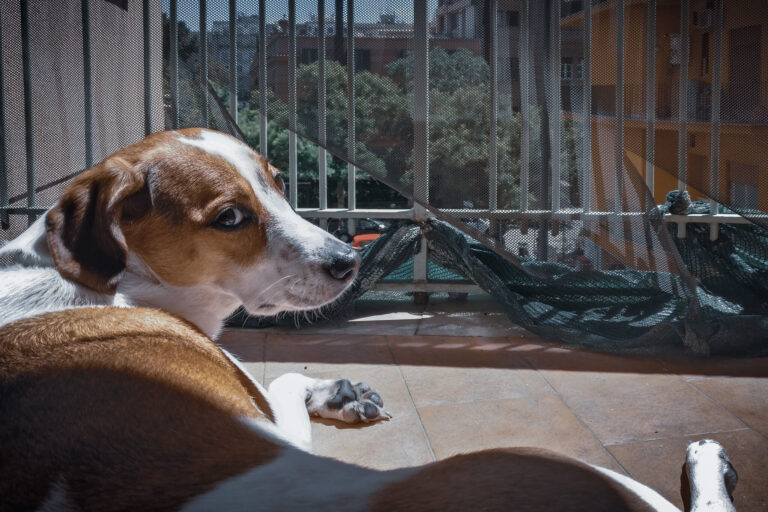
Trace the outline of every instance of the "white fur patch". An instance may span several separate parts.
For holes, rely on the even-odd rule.
[[[604,475],[610,478],[634,494],[640,499],[649,505],[654,510],[658,512],[681,512],[678,508],[672,504],[654,490],[626,476],[622,475],[611,470],[590,464],[590,466]]]
[[[256,197],[264,209],[267,240],[265,255],[254,265],[245,269],[231,282],[231,286],[249,312],[264,316],[276,314],[280,312],[312,309],[328,303],[343,291],[347,283],[331,279],[323,269],[333,249],[340,250],[344,245],[334,237],[296,214],[282,195],[269,185],[257,155],[246,145],[226,135],[214,131],[202,130],[198,138],[178,137],[181,142],[200,148],[210,154],[218,156],[234,166],[251,186]]]
[[[38,507],[37,512],[69,512],[73,510],[68,501],[67,494],[67,485],[64,477],[60,475],[52,485],[44,502]]]

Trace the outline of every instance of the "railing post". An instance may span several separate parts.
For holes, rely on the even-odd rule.
[[[529,207],[529,182],[530,160],[530,107],[529,103],[530,91],[530,63],[529,42],[530,22],[529,15],[530,9],[529,0],[521,0],[519,59],[519,65],[521,113],[522,120],[521,133],[520,194],[520,208],[524,213]]]
[[[688,101],[688,86],[687,88],[689,64],[688,66],[689,52],[689,24],[690,0],[681,0],[680,25],[680,56],[678,101],[679,117],[678,148],[678,187],[680,191],[686,191],[687,175],[687,141]]]
[[[583,1],[584,23],[584,47],[583,124],[583,140],[581,184],[582,206],[582,211],[588,214],[591,210],[592,166],[592,134],[591,71],[591,53],[592,23],[591,0]]]
[[[646,52],[646,66],[647,70],[646,81],[646,139],[645,172],[645,181],[651,197],[652,205],[647,205],[646,210],[655,207],[655,130],[656,108],[656,74],[655,65],[656,43],[656,0],[648,0],[647,11]]]
[[[207,0],[199,0],[199,22],[200,44],[200,72],[201,88],[203,96],[202,115],[202,121],[205,127],[210,127],[208,105],[209,101],[208,80],[208,59],[207,36]]]
[[[151,88],[152,84],[151,75],[151,29],[150,6],[150,0],[143,0],[142,4],[143,28],[143,48],[144,70],[144,129],[145,135],[149,135],[152,131],[152,99]]]
[[[551,138],[550,168],[551,176],[551,209],[553,214],[559,211],[561,204],[560,196],[561,188],[561,125],[563,120],[562,113],[561,88],[561,29],[560,22],[561,0],[554,0],[551,5],[550,20],[550,48],[551,52],[550,61],[551,87],[549,112],[551,112],[550,134]]]
[[[615,131],[615,175],[614,212],[621,213],[623,209],[624,152],[624,38],[625,0],[616,0],[616,72],[615,105],[616,133]]]
[[[723,25],[723,0],[714,0],[714,40],[713,53],[711,105],[711,124],[710,189],[710,215],[717,215],[718,211],[719,183],[720,141],[720,122],[722,75],[722,47]],[[711,223],[710,228],[710,239],[715,241],[718,237],[719,223]]]
[[[229,80],[230,112],[233,119],[237,124],[238,121],[238,85],[237,62],[237,27],[236,0],[229,0]]]
[[[22,70],[24,105],[25,139],[26,164],[27,208],[34,208],[36,204],[35,175],[34,162],[34,132],[32,111],[33,107],[31,75],[30,26],[29,7],[29,0],[21,0],[21,28],[22,50]],[[27,224],[31,225],[36,219],[36,214],[29,212]]]
[[[8,181],[6,136],[5,113],[5,94],[3,85],[4,63],[2,45],[0,45],[0,207],[5,208],[9,207],[9,185]],[[7,211],[3,210],[0,213],[0,229],[10,229],[9,215]],[[2,41],[2,21],[0,18],[0,41]]]
[[[413,189],[414,199],[414,215],[417,221],[427,219],[426,209],[422,206],[429,203],[429,53],[429,45],[428,14],[427,0],[414,0],[414,57],[413,61],[414,81],[413,105],[414,143],[413,155],[414,175]],[[428,251],[426,239],[422,238],[421,250],[414,258],[414,281],[426,281],[428,276]]]
[[[346,61],[347,71],[347,87],[348,91],[347,104],[347,108],[348,148],[347,155],[349,162],[347,166],[348,174],[348,195],[347,208],[353,211],[356,207],[356,169],[354,163],[356,156],[356,144],[355,101],[355,71],[354,16],[354,0],[347,0],[347,57]],[[348,231],[350,235],[354,235],[356,230],[356,224],[353,218],[348,221]]]
[[[319,183],[319,209],[327,209],[327,153],[325,149],[327,142],[327,114],[326,105],[327,101],[326,80],[326,53],[325,0],[318,0],[318,113],[318,161]],[[327,219],[325,222],[327,226]]]
[[[179,54],[178,51],[178,27],[177,0],[170,0],[170,72],[172,112],[172,129],[179,129],[179,86],[178,63]]]
[[[91,55],[90,46],[90,21],[88,0],[81,0],[82,45],[83,65],[84,109],[84,148],[85,168],[88,169],[93,166],[93,148],[92,143],[93,123],[92,118],[93,112],[92,89]]]
[[[489,199],[488,204],[491,211],[498,209],[498,115],[497,80],[498,82],[498,65],[497,61],[498,49],[497,25],[498,11],[498,0],[489,0],[489,25],[487,37],[489,38],[490,101],[490,109],[489,160]],[[497,224],[492,219],[492,224]]]
[[[288,146],[289,154],[288,162],[289,170],[289,201],[293,208],[297,208],[298,188],[297,163],[297,141],[296,136],[297,118],[297,112],[296,61],[297,46],[296,41],[296,0],[288,0],[288,26],[289,48],[289,89],[288,93],[289,123],[289,130],[288,134],[289,142]]]
[[[259,91],[259,109],[260,115],[259,120],[259,130],[260,152],[265,158],[268,158],[267,133],[268,128],[267,123],[267,56],[266,19],[266,11],[265,0],[259,0],[259,58],[258,69]]]

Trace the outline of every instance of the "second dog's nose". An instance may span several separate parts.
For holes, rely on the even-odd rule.
[[[327,272],[335,279],[342,281],[348,279],[355,271],[360,262],[360,257],[356,250],[350,247],[345,245],[342,249],[334,251],[330,256],[329,260],[324,266]]]

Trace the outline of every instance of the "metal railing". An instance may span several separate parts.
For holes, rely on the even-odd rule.
[[[617,56],[615,94],[615,183],[613,207],[600,212],[593,209],[593,164],[591,128],[583,131],[584,150],[578,180],[582,193],[582,207],[561,206],[560,170],[560,122],[551,128],[549,183],[550,208],[532,210],[528,199],[531,186],[530,124],[532,99],[531,82],[531,49],[533,0],[520,0],[519,38],[521,141],[520,208],[515,210],[500,209],[496,199],[499,185],[496,108],[498,98],[497,41],[498,0],[489,0],[491,17],[486,36],[489,40],[491,117],[489,129],[489,208],[451,211],[462,218],[487,218],[493,221],[548,221],[553,230],[563,220],[587,221],[643,214],[624,210],[624,147],[625,89],[624,78],[625,0],[615,0]],[[325,0],[318,0],[318,146],[319,208],[298,208],[297,187],[292,185],[289,200],[299,214],[326,226],[328,219],[347,219],[350,231],[354,231],[355,219],[367,218],[424,220],[430,215],[419,203],[430,203],[429,157],[429,50],[430,28],[427,0],[414,0],[413,33],[414,80],[413,99],[414,145],[414,207],[401,209],[365,209],[356,207],[356,166],[348,163],[347,208],[329,208],[327,199],[328,183],[326,144],[326,29]],[[22,49],[27,177],[26,206],[13,206],[8,191],[6,160],[4,98],[0,90],[0,220],[5,227],[10,214],[28,214],[30,222],[46,209],[36,204],[34,143],[29,48],[29,1],[20,0]],[[719,182],[722,49],[723,0],[714,0],[713,73],[711,112],[710,191],[715,198]],[[296,27],[296,0],[288,0],[289,73],[289,182],[297,183]],[[348,160],[355,159],[355,51],[355,1],[346,0],[347,110]],[[547,99],[551,111],[562,113],[560,61],[561,41],[561,3],[553,0],[547,18],[551,31],[546,79],[555,93]],[[646,109],[645,182],[652,191],[654,186],[654,135],[657,116],[654,52],[648,50],[648,70],[645,87]],[[431,283],[427,278],[428,249],[425,242],[414,262],[414,282],[382,284],[381,288],[414,291],[478,291],[471,283]],[[86,164],[91,166],[93,130],[88,0],[81,0],[83,21],[83,68],[85,107]],[[172,127],[179,127],[179,61],[177,0],[169,0],[170,41],[169,78]],[[237,116],[238,81],[235,66],[237,59],[237,0],[228,0],[229,52],[229,106],[233,118]],[[580,115],[588,121],[593,117],[591,93],[592,61],[592,21],[590,13],[585,13],[583,23],[584,91]],[[709,223],[712,240],[717,238],[720,223],[748,223],[747,219],[731,214],[706,215],[665,215],[665,222],[678,224],[678,236],[685,237],[687,223]],[[267,54],[260,50],[256,67],[260,95],[260,152],[267,155]],[[678,108],[678,134],[679,189],[685,189],[686,176],[688,108]],[[201,50],[201,92],[208,96],[207,44],[207,0],[199,0],[199,23]],[[656,0],[648,0],[646,46],[653,49],[656,27]],[[144,56],[146,69],[151,65],[149,5],[151,0],[144,0]],[[258,0],[260,49],[267,48],[266,0]],[[145,75],[146,132],[151,131],[150,105],[163,99],[152,96],[148,71]],[[691,1],[681,0],[680,33],[687,33]],[[679,80],[678,105],[688,106],[690,90],[686,80]],[[687,76],[688,37],[681,38],[681,76]],[[203,107],[203,123],[209,124],[209,112]],[[713,200],[711,211],[717,212],[717,205]]]
[[[41,214],[48,210],[49,205],[38,205],[37,194],[66,182],[94,164],[94,107],[91,18],[89,0],[71,0],[61,8],[78,6],[81,19],[82,45],[80,49],[83,63],[81,75],[83,86],[82,93],[83,109],[83,156],[84,168],[64,172],[59,176],[52,176],[51,182],[37,185],[38,156],[35,151],[37,134],[33,115],[39,107],[33,100],[33,84],[32,25],[31,10],[34,0],[18,0],[20,19],[21,76],[23,103],[24,135],[24,150],[26,178],[25,192],[15,196],[10,196],[8,133],[6,95],[3,78],[7,64],[0,47],[0,123],[0,229],[9,230],[11,215],[27,215],[29,225]],[[160,10],[153,0],[142,0],[142,26],[144,83],[143,94],[143,131],[147,135],[152,132],[157,120],[153,118],[152,106],[162,104],[162,98],[152,92],[155,86],[150,69],[158,69],[161,64],[152,60],[152,37],[159,39],[159,31],[152,30],[152,13],[158,14]],[[78,71],[68,70],[74,75]],[[63,132],[68,127],[62,127]]]

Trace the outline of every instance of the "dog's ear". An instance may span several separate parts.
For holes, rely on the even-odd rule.
[[[132,166],[122,158],[112,157],[82,174],[67,188],[59,201],[48,213],[46,219],[47,241],[55,263],[60,273],[65,277],[102,293],[114,293],[126,264],[127,246],[120,224],[125,212],[132,218],[138,217],[149,203],[145,174]]]

